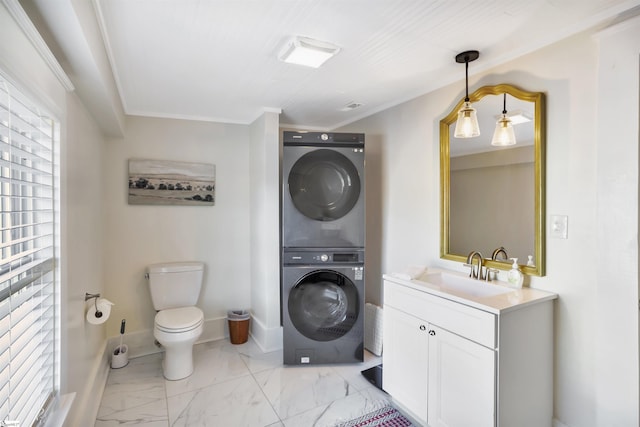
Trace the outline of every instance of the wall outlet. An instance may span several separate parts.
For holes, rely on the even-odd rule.
[[[551,215],[550,222],[550,232],[549,234],[551,238],[564,239],[568,239],[568,216],[564,215]]]

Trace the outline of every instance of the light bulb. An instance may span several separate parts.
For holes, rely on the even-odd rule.
[[[506,113],[503,113],[501,118],[497,121],[496,126],[492,140],[491,145],[496,146],[508,146],[516,144],[516,140],[514,131],[513,126],[510,119],[507,117]]]
[[[458,117],[454,133],[454,137],[459,138],[469,138],[479,136],[480,132],[478,123],[476,110],[472,107],[470,101],[465,101],[462,108],[458,111]]]

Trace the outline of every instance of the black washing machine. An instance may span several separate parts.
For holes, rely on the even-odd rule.
[[[283,319],[283,362],[288,365],[338,363],[363,362],[364,289],[364,250],[288,250],[284,249],[283,254],[283,282],[282,297]]]
[[[283,248],[365,248],[365,169],[364,134],[350,133],[284,132],[283,147],[282,244]]]

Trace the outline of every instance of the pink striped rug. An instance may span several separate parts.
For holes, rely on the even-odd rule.
[[[387,406],[358,418],[339,425],[338,427],[413,427],[414,425],[410,421],[394,408],[391,406]]]

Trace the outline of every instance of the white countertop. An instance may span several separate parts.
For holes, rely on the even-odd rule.
[[[477,308],[495,314],[499,314],[514,310],[530,305],[558,298],[557,294],[545,291],[533,289],[526,287],[519,289],[514,289],[506,287],[503,282],[496,281],[479,283],[479,285],[498,286],[509,289],[511,291],[502,294],[486,296],[477,296],[453,289],[449,288],[445,289],[431,283],[421,280],[428,274],[441,272],[462,277],[468,277],[464,274],[448,270],[442,269],[429,268],[420,276],[412,280],[402,277],[398,277],[393,274],[387,274],[383,275],[384,280],[407,286],[416,290],[424,292],[453,301]]]

